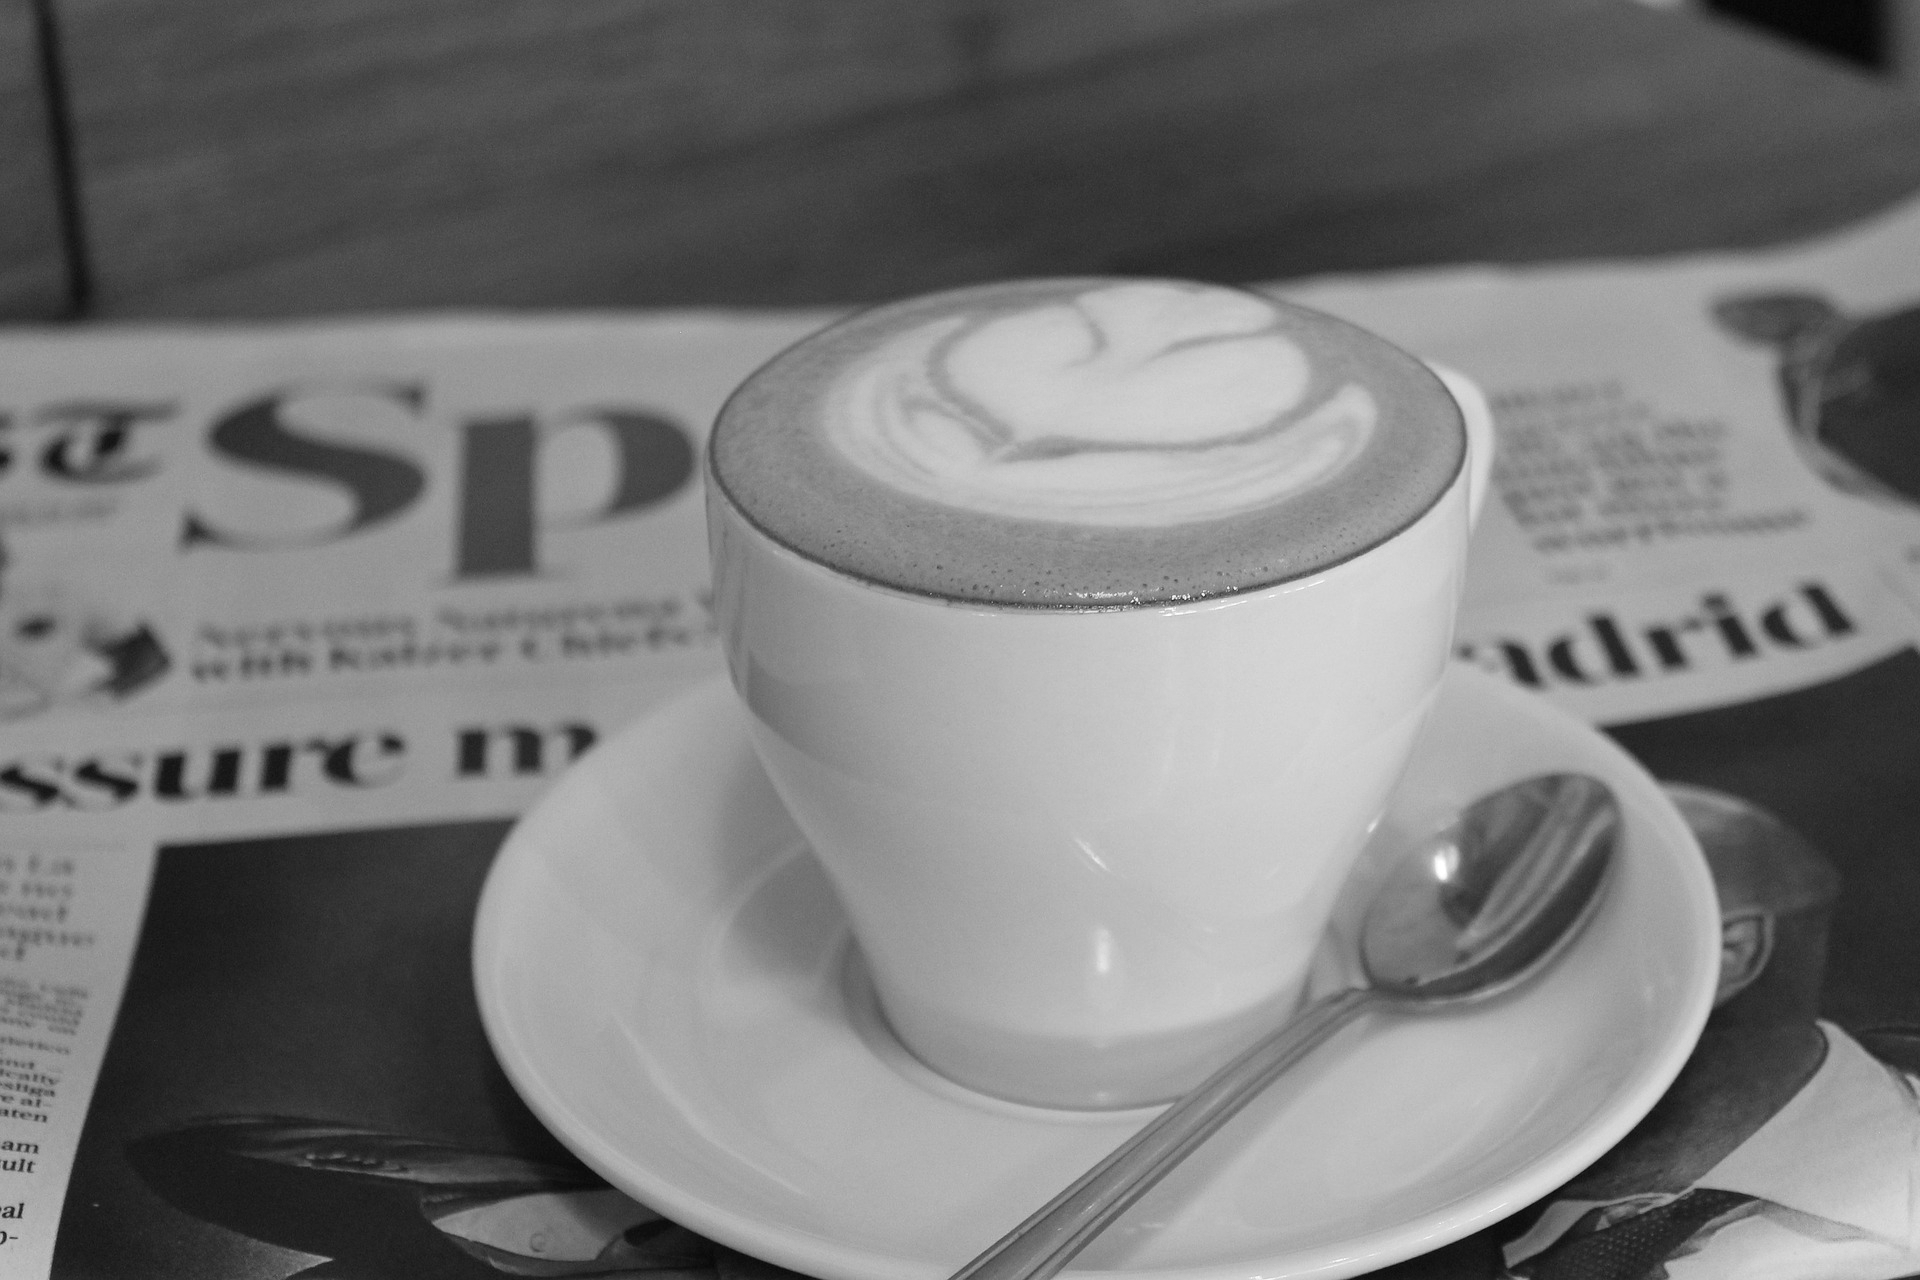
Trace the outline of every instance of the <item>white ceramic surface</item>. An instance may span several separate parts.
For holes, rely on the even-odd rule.
[[[480,1008],[501,1064],[534,1111],[581,1158],[622,1189],[712,1239],[827,1280],[940,1280],[1115,1145],[1152,1112],[1059,1112],[1000,1102],[950,1084],[910,1058],[879,1022],[838,903],[755,761],[732,690],[715,681],[596,747],[515,827],[488,880],[476,920],[475,967]],[[1313,980],[1324,987],[1348,964],[1343,940],[1385,852],[1403,848],[1479,792],[1543,770],[1584,769],[1610,782],[1624,804],[1626,837],[1617,876],[1587,934],[1539,981],[1495,1003],[1438,1017],[1375,1017],[1344,1032],[1145,1198],[1078,1259],[1077,1271],[1149,1280],[1209,1280],[1352,1275],[1443,1245],[1537,1200],[1608,1149],[1652,1106],[1684,1062],[1709,1009],[1718,960],[1719,918],[1710,876],[1691,833],[1652,780],[1608,740],[1537,699],[1470,668],[1453,668],[1402,786],[1340,903]]]
[[[1097,610],[1029,608],[955,602],[874,585],[795,553],[761,530],[708,475],[715,611],[758,758],[844,903],[891,1024],[918,1056],[977,1089],[1030,1103],[1078,1106],[1154,1103],[1180,1094],[1296,1002],[1333,902],[1419,734],[1448,660],[1471,523],[1470,510],[1492,450],[1490,419],[1472,384],[1449,374],[1469,444],[1460,470],[1430,508],[1384,542],[1321,571],[1260,589],[1183,603]]]

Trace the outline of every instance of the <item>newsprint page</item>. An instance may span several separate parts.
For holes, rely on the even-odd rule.
[[[775,1276],[779,1270],[701,1238],[608,1189],[535,1121],[488,1050],[471,981],[476,895],[511,821],[594,743],[721,669],[707,591],[699,450],[718,403],[757,364],[830,318],[827,313],[432,317],[276,327],[11,330],[0,337],[0,1275],[11,1277]],[[1498,419],[1497,487],[1477,533],[1457,655],[1599,724],[1670,788],[1708,851],[1724,912],[1721,995],[1700,1046],[1666,1099],[1619,1147],[1543,1204],[1391,1272],[1401,1276],[1895,1277],[1920,1272],[1920,210],[1917,206],[1828,238],[1759,254],[1515,270],[1467,268],[1274,285],[1478,379]],[[1578,1251],[1607,1230],[1625,1270],[1576,1270]]]

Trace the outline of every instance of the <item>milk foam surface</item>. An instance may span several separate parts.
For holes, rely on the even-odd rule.
[[[1325,569],[1382,542],[1423,514],[1451,484],[1465,457],[1464,433],[1454,401],[1427,367],[1381,340],[1332,318],[1238,290],[1173,281],[1076,279],[1014,282],[934,295],[864,312],[797,345],[757,373],[723,409],[710,454],[713,479],[754,524],[797,553],[883,585],[952,599],[1004,604],[1095,607],[1190,600],[1267,585]]]

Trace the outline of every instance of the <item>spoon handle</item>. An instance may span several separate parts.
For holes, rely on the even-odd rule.
[[[956,1273],[952,1280],[1043,1280],[1056,1274],[1109,1224],[1263,1090],[1274,1079],[1341,1028],[1375,998],[1367,988],[1351,988],[1318,999],[1175,1102],[1047,1204]]]

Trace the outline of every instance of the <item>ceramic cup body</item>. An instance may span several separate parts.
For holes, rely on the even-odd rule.
[[[1467,462],[1430,509],[1382,545],[1314,575],[1193,603],[1096,609],[1040,609],[961,603],[876,585],[802,557],[764,535],[707,476],[715,600],[730,669],[765,770],[836,886],[889,1024],[916,1056],[959,1083],[1015,1101],[1072,1108],[1135,1105],[1173,1097],[1285,1015],[1299,995],[1337,890],[1384,805],[1419,732],[1448,658],[1469,533],[1492,451],[1487,407],[1470,382],[1443,374],[1467,421]]]

